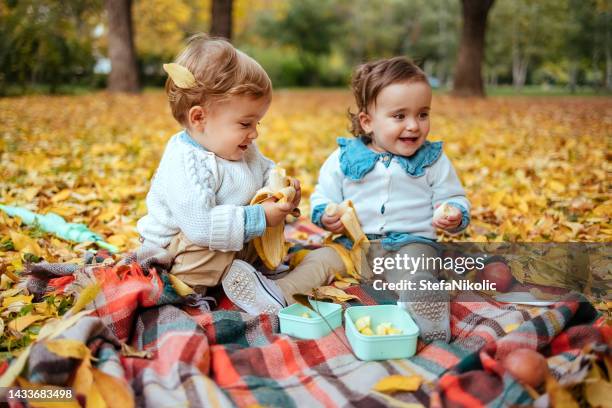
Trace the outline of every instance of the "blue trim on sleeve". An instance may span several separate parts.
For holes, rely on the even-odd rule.
[[[327,204],[319,204],[312,209],[311,221],[316,225],[322,228],[323,228],[323,226],[321,222],[322,214],[323,216]]]
[[[452,230],[447,231],[453,233],[457,233],[463,231],[469,225],[471,218],[470,214],[467,209],[463,205],[456,202],[449,201],[447,204],[451,205],[460,210],[462,214],[462,218],[461,223],[459,226]]]
[[[266,227],[266,222],[264,209],[262,205],[258,204],[259,205],[250,205],[244,207],[244,241],[247,242],[256,237],[263,235]]]

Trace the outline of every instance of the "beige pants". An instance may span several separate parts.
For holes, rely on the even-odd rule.
[[[345,267],[342,260],[334,249],[328,247],[324,247],[309,252],[295,269],[288,273],[288,275],[275,281],[282,291],[285,298],[288,304],[294,303],[293,295],[297,293],[310,293],[311,289],[330,284],[336,273],[345,274]]]
[[[179,232],[172,240],[167,249],[174,261],[170,272],[187,284],[201,293],[205,292],[205,288],[217,286],[231,265],[234,259],[241,259],[252,265],[258,258],[253,244],[249,243],[239,252],[221,252],[198,246],[190,242],[183,234]],[[308,293],[311,289],[328,284],[332,281],[336,273],[345,274],[345,268],[341,259],[333,249],[324,247],[310,252],[295,269],[290,272],[284,277],[275,281],[281,290],[288,304],[294,303],[293,294],[298,293]]]
[[[235,252],[232,251],[226,252],[211,250],[206,247],[201,247],[192,243],[185,237],[183,233],[179,233],[173,238],[168,247],[167,250],[174,261],[170,272],[187,284],[192,287],[213,287],[218,285],[222,278],[229,268],[234,259],[240,259],[252,264],[258,259],[253,243],[248,243],[241,251]]]

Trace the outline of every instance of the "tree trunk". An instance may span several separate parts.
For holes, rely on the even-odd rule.
[[[108,50],[111,63],[111,71],[108,79],[107,90],[114,92],[128,92],[135,93],[140,91],[136,58],[134,44],[132,22],[132,0],[106,0],[105,4],[108,17]]]
[[[233,0],[212,0],[212,19],[211,30],[210,32],[212,36],[221,37],[231,40],[232,36],[232,18]]]
[[[605,82],[606,89],[609,91],[612,90],[612,55],[610,47],[610,26],[609,22],[611,13],[606,13],[606,21],[607,23],[606,28],[605,43],[604,41],[606,63]]]
[[[438,16],[439,14],[437,29],[438,27],[438,60],[436,66],[436,74],[440,82],[441,86],[447,82],[447,73],[445,61],[447,60],[448,48],[446,40],[446,33],[447,29],[446,18],[446,11],[442,6],[437,10]]]
[[[571,62],[570,60],[569,75],[569,87],[570,91],[572,94],[576,92],[577,82],[578,66],[578,62],[574,60],[572,60]]]
[[[610,91],[611,89],[612,91],[612,56],[609,49],[607,49],[606,52],[606,70],[605,81],[606,89]]]
[[[526,56],[521,57],[519,50],[513,50],[513,64],[512,68],[513,84],[514,88],[518,90],[522,88],[526,81],[527,72],[529,64],[529,58]]]
[[[462,0],[462,6],[463,24],[457,63],[455,71],[453,94],[457,96],[484,96],[484,90],[482,76],[482,63],[484,56],[484,52],[486,25],[488,13],[495,0]]]

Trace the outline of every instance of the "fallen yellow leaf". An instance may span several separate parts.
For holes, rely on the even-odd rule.
[[[3,299],[3,304],[1,305],[5,308],[9,306],[14,303],[20,302],[24,304],[30,304],[33,298],[33,295],[17,295],[19,296],[14,296],[6,298]]]
[[[168,274],[168,277],[172,285],[172,286],[178,295],[183,297],[191,294],[195,293],[193,289],[186,284],[173,274]]]
[[[69,189],[65,189],[63,190],[62,190],[53,196],[51,199],[52,202],[57,203],[61,201],[63,201],[70,197],[72,191]]]
[[[596,207],[593,211],[593,215],[597,216],[598,217],[612,217],[612,203],[605,203]]]
[[[16,250],[23,253],[30,253],[40,257],[44,256],[41,248],[38,244],[36,240],[24,234],[14,231],[10,231],[10,236]]]
[[[122,234],[116,234],[109,237],[108,236],[107,242],[111,244],[116,246],[121,247],[125,246],[129,239],[126,235]]]
[[[94,283],[85,287],[79,294],[76,301],[70,310],[70,314],[75,314],[82,310],[88,304],[94,300],[101,289],[100,284]]]
[[[130,408],[135,406],[134,398],[130,387],[126,384],[124,380],[111,376],[95,368],[92,369],[94,382],[104,400],[109,408]]]
[[[325,286],[314,289],[317,298],[327,298],[332,300],[341,302],[345,302],[352,299],[359,299],[357,296],[348,294],[342,290],[332,286]]]
[[[340,289],[345,289],[351,286],[351,283],[342,281],[336,281],[332,284],[336,287]]]
[[[549,375],[546,379],[546,391],[549,395],[551,406],[555,407],[570,408],[579,408],[579,404],[575,400],[570,392],[557,382],[557,380],[553,377]]]
[[[13,330],[20,332],[24,330],[32,324],[38,321],[43,320],[47,317],[45,316],[28,314],[28,315],[21,316],[9,322],[8,327]]]
[[[391,375],[380,380],[374,385],[373,390],[384,393],[392,394],[398,392],[412,392],[418,390],[422,382],[422,378],[417,375],[406,376],[400,375]]]
[[[77,340],[69,339],[59,339],[55,340],[49,340],[44,343],[45,347],[50,351],[59,356],[63,357],[79,359],[83,359],[90,356],[90,349],[82,342]]]
[[[560,194],[565,192],[565,185],[555,180],[551,180],[548,182],[548,186],[555,192]]]

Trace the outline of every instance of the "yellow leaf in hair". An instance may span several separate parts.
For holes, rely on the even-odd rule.
[[[163,64],[163,68],[165,72],[169,75],[173,82],[180,88],[187,89],[192,87],[196,85],[196,80],[192,73],[186,68],[176,63],[171,63],[167,64]]]

